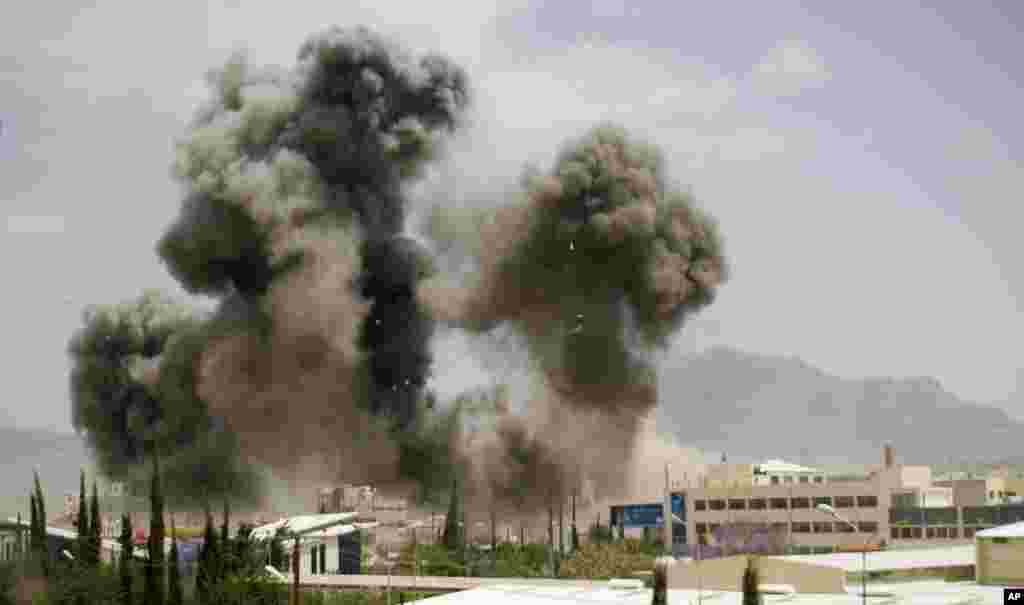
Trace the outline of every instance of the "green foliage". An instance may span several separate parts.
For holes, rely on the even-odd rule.
[[[643,545],[639,540],[628,539],[610,544],[585,544],[560,566],[560,577],[587,579],[608,579],[614,577],[627,577],[637,571],[649,571],[653,569],[655,555],[645,552]]]
[[[461,494],[459,491],[457,479],[452,479],[452,489],[449,496],[449,505],[447,513],[442,541],[449,552],[454,552],[461,551],[463,547],[464,530],[459,524],[461,513],[461,508],[460,504]]]
[[[165,532],[164,521],[164,506],[161,485],[159,459],[154,456],[150,498],[151,502],[150,519],[150,533],[148,547],[148,559],[146,579],[146,605],[163,605],[166,594],[166,575],[164,545]]]
[[[90,517],[88,543],[89,547],[89,563],[94,566],[99,566],[101,558],[102,532],[102,523],[100,513],[100,504],[98,494],[98,488],[94,479],[90,502]]]
[[[45,498],[42,489],[40,480],[37,472],[34,472],[34,497],[36,518],[32,533],[35,556],[38,565],[44,577],[48,577],[50,573],[50,563],[48,553],[48,544],[46,527],[47,519],[45,504]]]
[[[121,533],[119,537],[120,553],[119,567],[120,583],[120,605],[133,605],[133,580],[135,571],[133,531],[131,517],[127,514],[123,514],[121,521]]]
[[[26,571],[20,563],[12,562],[4,562],[0,564],[0,605],[15,605],[16,589],[19,579]]]
[[[89,515],[85,476],[84,468],[80,472],[80,488],[78,512],[76,523],[77,536],[75,542],[75,556],[81,564],[89,564],[91,560],[90,552],[91,548],[89,541],[90,536],[89,523],[90,519]]]
[[[611,543],[614,539],[613,533],[611,528],[600,524],[593,524],[588,531],[589,542],[593,544],[606,544]]]
[[[121,592],[118,574],[106,564],[97,566],[62,564],[49,580],[46,593],[46,605],[115,605],[121,602]]]

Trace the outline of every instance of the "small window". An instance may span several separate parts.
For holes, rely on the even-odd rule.
[[[804,484],[809,483],[809,477],[805,476],[800,476],[799,479],[799,483],[800,483]]]
[[[811,523],[807,522],[792,522],[792,533],[810,533],[811,529]]]
[[[964,538],[973,538],[975,534],[975,528],[971,527],[965,527],[964,530]]]
[[[707,532],[708,528],[706,523],[697,523],[695,528],[697,533],[699,534],[703,534]]]
[[[791,508],[796,509],[805,509],[810,508],[810,499],[803,497],[796,497],[791,499]]]
[[[860,533],[873,534],[878,533],[878,523],[873,521],[863,521],[858,523],[858,529]]]
[[[835,528],[837,532],[846,533],[854,533],[854,528],[850,525],[846,523],[835,523]]]
[[[788,509],[788,500],[785,498],[770,498],[770,509]]]
[[[833,524],[830,522],[813,522],[813,529],[814,533],[833,533]]]
[[[710,533],[714,534],[715,533],[719,530],[720,526],[720,524],[714,523],[710,523],[708,527]]]
[[[850,508],[854,506],[854,497],[850,496],[838,496],[834,498],[834,506],[837,508]]]
[[[948,529],[950,528],[944,527],[935,527],[936,533],[936,537],[941,538],[948,538]]]
[[[959,529],[956,527],[952,527],[948,528],[948,537],[952,539],[957,539],[959,533]]]
[[[891,527],[890,534],[891,538],[894,539],[899,539],[900,537],[900,528],[896,527]]]
[[[866,496],[857,496],[857,507],[878,507],[878,501],[877,496],[871,495]]]
[[[925,532],[925,534],[926,538],[930,539],[938,537],[937,536],[937,528],[931,527],[926,527]]]
[[[767,503],[766,499],[762,498],[752,498],[749,502],[749,509],[754,510],[763,510],[767,507]]]
[[[725,500],[718,499],[708,500],[710,510],[717,511],[725,510],[726,506]]]
[[[821,476],[815,476],[814,479],[814,483],[820,484],[824,482],[824,478]]]
[[[912,537],[912,532],[910,527],[902,527],[901,530],[901,538],[904,539],[911,539]]]
[[[777,476],[771,476],[771,481],[770,479],[771,484],[776,485],[780,483],[779,477]]]
[[[742,499],[730,499],[728,502],[728,510],[746,510],[746,500]]]
[[[813,498],[814,506],[824,505],[831,506],[832,504],[832,498],[828,496],[821,496]]]
[[[923,532],[921,527],[913,527],[911,528],[912,532],[912,535],[913,539],[922,539],[923,535]]]
[[[695,500],[694,503],[696,512],[697,511],[705,511],[707,507],[707,505],[705,500]]]

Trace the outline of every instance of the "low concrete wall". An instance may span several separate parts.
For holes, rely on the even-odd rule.
[[[755,561],[759,574],[759,584],[783,584],[793,586],[798,593],[823,594],[846,594],[846,572],[840,568],[796,562],[758,556]],[[668,587],[672,589],[683,589],[694,590],[699,586],[703,589],[727,591],[741,590],[743,575],[747,567],[748,557],[741,555],[700,561],[678,562],[670,568]]]

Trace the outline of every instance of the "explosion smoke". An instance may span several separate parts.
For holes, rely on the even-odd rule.
[[[91,308],[84,316],[85,325],[73,337],[68,350],[73,359],[71,385],[73,426],[83,433],[102,471],[113,479],[132,480],[149,477],[146,457],[157,449],[162,457],[164,475],[175,488],[169,496],[174,500],[197,500],[228,495],[245,502],[259,491],[258,475],[241,463],[235,437],[209,415],[205,402],[195,396],[194,356],[204,344],[201,321],[189,309],[152,290],[133,302]]]
[[[688,316],[711,302],[727,272],[715,223],[695,207],[690,197],[667,187],[662,158],[655,148],[630,138],[623,129],[604,124],[566,147],[548,177],[530,177],[524,198],[489,215],[478,212],[466,218],[437,207],[427,226],[442,249],[452,249],[456,237],[479,233],[479,241],[470,241],[466,247],[475,254],[479,271],[474,284],[453,286],[441,275],[425,283],[418,295],[436,318],[485,332],[503,321],[513,324],[525,337],[530,353],[538,364],[543,383],[542,392],[528,404],[550,412],[525,420],[510,420],[483,456],[487,477],[509,476],[498,469],[520,467],[519,475],[563,495],[569,489],[589,482],[594,499],[624,483],[621,479],[642,422],[657,403],[655,375],[645,353],[663,346]],[[581,457],[580,446],[600,441],[602,449]],[[473,223],[473,228],[452,227],[453,220]],[[493,485],[493,493],[507,492],[512,486]],[[574,461],[586,460],[581,470]]]
[[[391,42],[363,28],[334,28],[309,40],[299,52],[299,68],[290,73],[252,70],[239,55],[210,77],[217,98],[199,114],[188,139],[181,144],[175,172],[189,191],[180,217],[157,246],[173,275],[191,292],[220,296],[223,308],[215,320],[224,334],[204,352],[199,389],[216,413],[240,434],[245,450],[278,467],[299,468],[317,448],[332,452],[324,466],[351,479],[368,474],[378,480],[398,478],[400,447],[376,418],[389,419],[400,434],[416,434],[422,392],[429,371],[432,322],[418,307],[414,292],[417,282],[431,273],[429,258],[412,240],[401,236],[406,203],[403,189],[432,157],[444,132],[453,130],[468,99],[464,72],[439,55],[414,60]],[[367,451],[336,446],[341,435],[355,435],[366,448],[373,444],[375,469],[338,467],[337,459],[367,461]]]
[[[366,28],[331,29],[303,45],[295,71],[253,70],[240,55],[209,76],[216,98],[199,112],[179,151],[173,172],[186,189],[181,214],[157,244],[158,254],[187,292],[216,297],[220,306],[211,319],[199,321],[145,298],[137,308],[92,316],[73,343],[75,418],[112,472],[130,468],[146,453],[146,439],[159,443],[170,468],[203,472],[194,489],[209,494],[248,489],[242,460],[308,475],[382,484],[416,482],[424,494],[450,486],[452,473],[464,474],[470,501],[513,501],[520,512],[535,510],[579,487],[582,507],[620,489],[641,423],[657,402],[655,375],[646,353],[663,346],[688,316],[711,302],[726,272],[715,223],[696,208],[691,197],[668,188],[659,152],[615,127],[602,126],[565,148],[548,177],[532,176],[517,203],[465,220],[439,207],[429,229],[445,255],[464,238],[480,269],[473,284],[448,285],[425,250],[404,233],[407,188],[435,156],[444,136],[457,128],[468,101],[466,74],[439,55],[414,59]],[[537,371],[526,414],[512,413],[502,396],[464,399],[441,411],[424,388],[431,364],[429,345],[436,319],[479,332],[507,323],[522,336]],[[492,430],[466,427],[468,418],[490,417]],[[128,370],[148,358],[148,383]]]

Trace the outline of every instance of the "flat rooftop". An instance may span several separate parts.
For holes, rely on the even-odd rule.
[[[894,549],[867,553],[867,570],[872,571],[901,570],[975,565],[975,544],[961,544],[949,546],[921,549]],[[861,553],[856,552],[848,553],[839,553],[812,555],[794,555],[777,557],[783,559],[842,568],[848,572],[860,572],[862,564]]]
[[[511,583],[506,586],[496,585],[437,596],[415,602],[427,605],[547,605],[579,603],[613,603],[625,605],[646,605],[652,601],[651,589],[631,590],[617,590],[606,587],[597,588],[533,586],[523,583]],[[868,602],[878,604],[949,605],[966,603],[1000,605],[1003,601],[1003,587],[979,586],[971,582],[953,583],[938,581],[923,581],[886,585],[870,585]],[[858,605],[863,601],[855,588],[848,594],[822,594],[764,595],[764,603],[782,602],[795,605]],[[738,592],[703,591],[703,601],[709,605],[742,605],[742,594]],[[668,605],[689,605],[697,602],[698,594],[693,590],[669,590]]]

